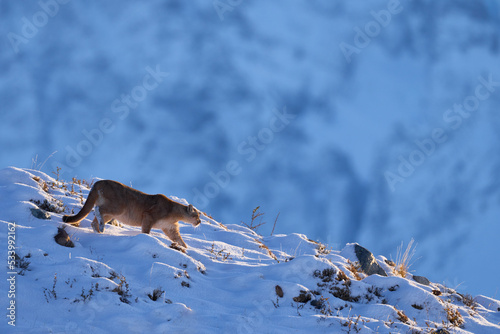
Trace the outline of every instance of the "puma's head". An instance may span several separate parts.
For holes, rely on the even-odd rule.
[[[193,226],[197,226],[200,225],[201,221],[200,218],[200,214],[198,210],[193,207],[193,205],[189,204],[187,207],[187,222],[191,223]]]

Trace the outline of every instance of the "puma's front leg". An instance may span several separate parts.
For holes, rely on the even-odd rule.
[[[178,227],[179,226],[171,226],[173,227],[164,228],[162,229],[165,234],[166,234],[171,241],[176,242],[181,246],[185,248],[187,248],[187,246],[183,240],[179,232]]]
[[[141,227],[142,233],[149,234],[152,228],[153,224],[153,223],[152,219],[150,215],[145,214],[143,217]]]

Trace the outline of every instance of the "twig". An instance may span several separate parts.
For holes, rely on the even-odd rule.
[[[278,219],[280,214],[280,212],[279,212],[276,217],[274,224],[273,223],[273,228],[271,232],[271,236],[273,235],[276,225]]]

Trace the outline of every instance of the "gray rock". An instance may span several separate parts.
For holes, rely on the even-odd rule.
[[[298,303],[306,303],[312,299],[312,296],[310,292],[302,290],[300,290],[300,292],[299,296],[295,297],[293,297],[293,300]]]
[[[365,274],[370,275],[377,274],[383,276],[388,276],[384,269],[380,266],[371,252],[357,244],[354,245],[354,250],[360,264],[361,269]]]
[[[30,208],[31,213],[35,218],[40,219],[48,220],[51,219],[51,215],[47,212],[41,209],[37,208]]]
[[[275,291],[277,295],[281,298],[283,298],[284,294],[282,288],[278,285],[275,286]]]
[[[310,304],[317,309],[322,309],[324,306],[324,301],[322,299],[318,299],[316,300],[312,300]]]
[[[413,280],[420,284],[428,286],[430,285],[430,281],[425,277],[421,276],[418,276],[414,275],[413,278]]]
[[[74,244],[70,237],[64,228],[59,227],[58,229],[58,233],[54,236],[54,240],[60,245],[64,246],[65,247],[69,247],[73,248],[74,246]]]
[[[441,329],[431,332],[431,334],[449,334],[451,333],[447,330],[443,328],[444,329]]]
[[[396,265],[394,262],[394,261],[386,259],[385,258],[385,263],[390,266],[393,267],[397,266]]]

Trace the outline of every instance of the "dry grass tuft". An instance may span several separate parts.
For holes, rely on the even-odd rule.
[[[242,221],[241,223],[246,227],[254,231],[255,231],[261,226],[267,223],[265,221],[264,223],[262,216],[266,213],[261,212],[260,210],[260,206],[257,206],[257,207],[253,209],[250,222],[248,224]],[[259,218],[258,222],[257,223],[257,218]]]
[[[462,327],[465,323],[465,321],[459,311],[450,304],[452,303],[447,303],[447,304],[444,309],[446,313],[447,319],[450,324],[455,327]]]
[[[357,262],[357,261],[353,263],[352,261],[348,260],[348,264],[346,267],[354,276],[357,281],[358,279],[358,281],[363,279],[362,275],[364,274],[360,273],[361,269],[359,262]]]
[[[281,263],[280,262],[276,256],[263,242],[258,239],[254,239],[254,241],[255,241],[259,244],[259,248],[262,249],[266,250],[269,256],[273,259],[279,263]]]
[[[395,310],[398,316],[397,315],[397,319],[401,322],[406,324],[410,324],[410,321],[408,317],[404,312],[405,311],[399,310],[395,308]]]
[[[415,254],[416,250],[416,245],[413,247],[414,239],[411,239],[403,253],[403,241],[398,248],[396,258],[394,270],[395,274],[396,274],[406,279],[406,277],[412,264],[411,260]]]
[[[462,302],[465,306],[469,307],[472,311],[475,311],[477,307],[478,304],[476,300],[473,296],[469,294],[464,294],[466,295],[460,295],[462,298]]]

